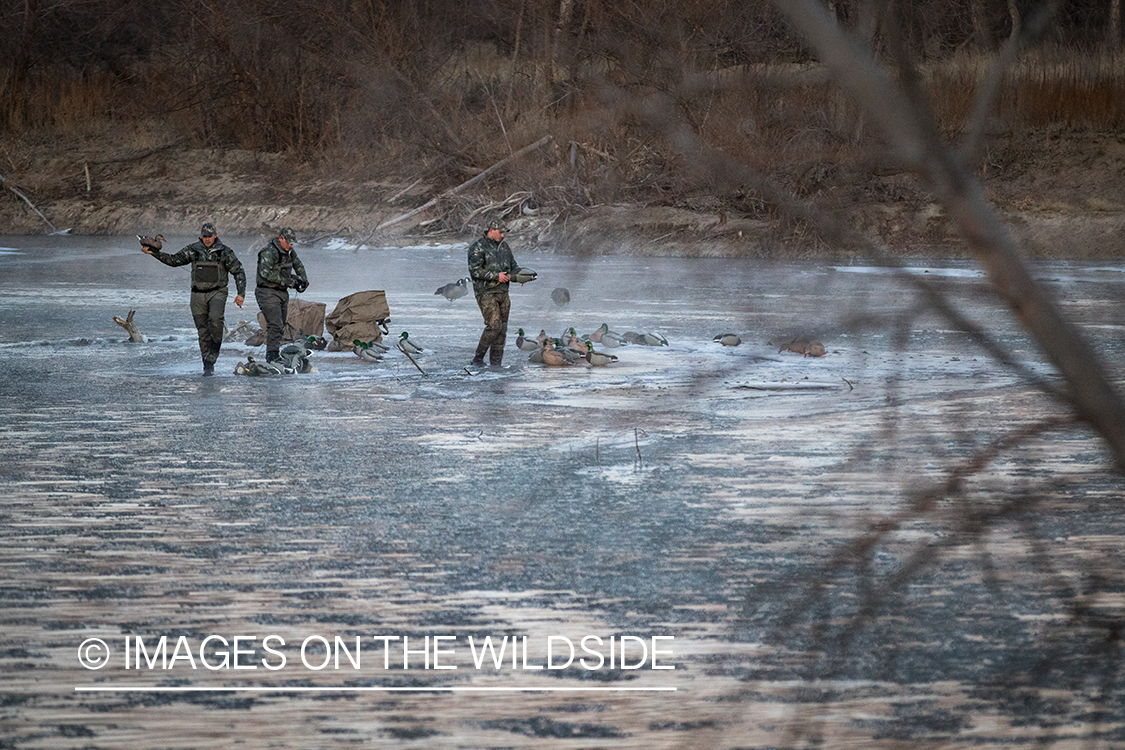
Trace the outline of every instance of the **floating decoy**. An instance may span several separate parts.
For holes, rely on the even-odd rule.
[[[413,342],[409,341],[409,336],[408,332],[404,331],[400,335],[398,344],[398,347],[406,353],[414,355],[422,353],[424,349]]]
[[[561,307],[567,305],[570,301],[570,294],[568,289],[561,287],[554,289],[551,294],[551,298],[556,305]]]
[[[606,366],[618,360],[617,356],[603,352],[595,351],[592,343],[587,342],[587,346],[586,361],[592,366]]]
[[[466,295],[468,291],[467,285],[470,280],[469,276],[464,278],[459,279],[455,282],[443,285],[436,290],[434,294],[438,294],[442,295],[451,302]]]
[[[143,247],[156,251],[162,251],[163,244],[166,240],[162,234],[158,234],[153,237],[137,235],[138,240]]]
[[[640,334],[635,334],[634,340],[630,341],[627,333],[623,337],[627,343],[634,343],[647,346],[668,346],[668,341],[664,336],[658,333],[645,332]]]
[[[541,348],[541,344],[533,340],[525,338],[524,329],[520,328],[517,331],[516,347],[522,351],[526,351],[530,352],[535,351]]]
[[[725,346],[735,347],[741,344],[741,340],[739,336],[729,332],[717,335],[713,339],[713,341],[718,342]]]

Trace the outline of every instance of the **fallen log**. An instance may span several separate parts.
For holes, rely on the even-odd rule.
[[[542,147],[553,141],[553,136],[547,135],[532,144],[528,145],[494,164],[467,181],[443,193],[424,204],[406,213],[384,222],[376,227],[377,231],[418,214],[436,205],[441,198],[461,193],[507,163]]]
[[[27,196],[13,185],[0,173],[0,187],[5,187],[21,199],[38,214],[43,221],[48,225],[53,232],[59,232],[55,226],[30,200]]]
[[[113,316],[113,321],[117,324],[125,329],[129,334],[129,343],[144,343],[145,339],[135,325],[133,321],[135,310],[130,310],[125,320],[117,316]]]

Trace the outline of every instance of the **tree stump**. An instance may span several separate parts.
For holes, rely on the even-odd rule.
[[[129,334],[129,343],[144,343],[145,339],[134,324],[133,319],[135,314],[135,310],[130,310],[127,316],[124,320],[117,316],[113,316],[113,321],[117,324],[125,329]]]

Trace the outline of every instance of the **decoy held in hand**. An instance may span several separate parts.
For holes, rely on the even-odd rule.
[[[541,344],[533,340],[525,338],[525,334],[524,329],[520,328],[517,331],[516,345],[519,350],[530,352],[535,351],[541,348]]]
[[[166,240],[162,234],[158,234],[153,237],[137,235],[139,241],[143,248],[147,248],[156,251],[162,250],[163,244]]]
[[[535,271],[528,269],[521,268],[514,274],[510,275],[510,281],[514,283],[524,284],[537,279],[537,274]]]
[[[409,332],[403,331],[400,335],[397,346],[403,351],[414,356],[421,353],[425,350],[413,342],[409,341]]]
[[[570,294],[568,289],[561,287],[554,289],[551,294],[551,298],[556,305],[561,307],[567,305],[570,301]]]
[[[736,334],[730,332],[717,335],[712,340],[720,343],[724,346],[728,346],[732,347],[740,345],[741,341],[740,337]]]
[[[436,290],[434,294],[438,294],[442,295],[451,302],[466,295],[468,291],[467,285],[470,280],[469,276],[464,278],[459,279],[455,282],[443,285]]]
[[[618,360],[617,356],[603,352],[595,351],[592,343],[587,342],[586,347],[587,347],[586,360],[591,366],[606,366]]]

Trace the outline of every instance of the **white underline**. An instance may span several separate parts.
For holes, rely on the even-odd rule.
[[[673,692],[678,691],[678,687],[476,687],[378,687],[310,686],[279,686],[189,687],[156,686],[75,686],[75,692]]]

